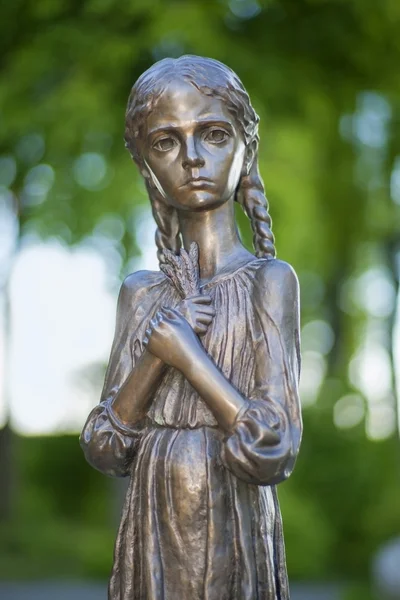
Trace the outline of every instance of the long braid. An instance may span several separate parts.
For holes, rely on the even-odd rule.
[[[164,253],[164,249],[169,249],[178,255],[181,245],[178,217],[176,209],[168,204],[165,201],[156,187],[151,184],[146,178],[146,187],[151,203],[152,213],[157,225],[155,237],[157,248],[157,256],[161,265],[165,262]]]
[[[276,251],[274,243],[274,236],[272,232],[272,221],[268,211],[268,202],[265,194],[263,182],[258,170],[258,153],[256,153],[248,175],[242,176],[236,198],[239,203],[250,220],[253,232],[253,243],[257,258],[258,257],[274,258],[276,255]]]

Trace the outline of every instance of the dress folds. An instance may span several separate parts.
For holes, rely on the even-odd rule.
[[[112,402],[143,350],[142,341],[150,320],[161,306],[177,306],[180,297],[168,278],[160,272],[140,272],[128,277],[121,290],[118,306],[116,330],[101,401],[89,416],[81,436],[81,443],[87,459],[94,467],[111,476],[131,476],[115,547],[114,564],[109,587],[109,600],[289,600],[281,517],[275,485],[288,477],[293,468],[301,437],[301,419],[298,395],[299,357],[298,293],[296,277],[288,264],[278,260],[254,259],[234,272],[221,275],[202,287],[211,296],[216,315],[206,334],[201,338],[204,348],[222,372],[248,402],[229,433],[222,430],[208,407],[178,370],[169,367],[155,394],[146,418],[131,428],[121,423],[112,410]]]

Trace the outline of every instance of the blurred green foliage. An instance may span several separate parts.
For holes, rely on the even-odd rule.
[[[112,555],[114,534],[111,506],[111,487],[107,480],[84,463],[76,436],[32,438],[15,437],[14,450],[18,467],[18,479],[14,488],[16,502],[10,521],[0,524],[1,544],[0,579],[30,579],[67,576],[100,577],[107,573]]]
[[[315,390],[319,395],[304,408],[305,436],[295,475],[279,489],[286,531],[288,565],[291,578],[366,580],[372,554],[382,542],[400,532],[398,454],[394,426],[378,441],[365,433],[374,400],[349,372],[350,361],[364,345],[371,327],[379,330],[379,344],[387,354],[392,374],[386,407],[395,425],[393,335],[398,278],[400,215],[400,85],[398,75],[400,60],[400,3],[396,0],[216,0],[138,0],[123,3],[110,0],[5,0],[0,11],[0,179],[3,200],[12,204],[22,235],[56,236],[73,245],[99,228],[112,238],[116,219],[122,219],[123,229],[114,241],[121,257],[121,278],[131,257],[139,255],[134,232],[137,213],[147,202],[142,183],[123,146],[123,116],[131,84],[150,64],[163,57],[190,53],[212,56],[230,65],[242,79],[261,118],[260,165],[268,191],[279,255],[294,265],[302,284],[302,324],[321,321],[329,326],[333,338],[327,351],[314,352],[325,367]],[[0,572],[1,577],[60,575],[107,576],[115,527],[110,517],[111,489],[104,478],[85,465],[75,437],[15,439],[18,470],[17,499],[11,521],[1,525]],[[355,393],[363,399],[367,418],[340,430],[332,418],[339,399]],[[380,309],[372,303],[382,291],[367,287],[355,295],[360,276],[372,271],[383,274],[393,300]],[[243,215],[237,212],[245,242],[250,244],[250,228]]]

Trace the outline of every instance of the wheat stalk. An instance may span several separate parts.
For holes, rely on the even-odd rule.
[[[165,263],[161,264],[160,268],[173,284],[182,298],[188,298],[200,294],[198,258],[199,254],[197,242],[192,242],[188,253],[183,247],[180,252],[180,255],[176,255],[168,249],[163,250]]]

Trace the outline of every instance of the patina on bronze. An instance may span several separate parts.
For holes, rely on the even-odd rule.
[[[214,60],[193,56],[159,61],[141,76],[132,89],[126,113],[126,144],[145,179],[157,228],[156,239],[161,271],[141,271],[126,277],[119,296],[115,337],[100,404],[91,412],[80,438],[88,462],[107,475],[131,477],[116,543],[109,593],[110,600],[287,600],[289,596],[281,518],[275,486],[290,475],[298,452],[302,429],[298,392],[299,362],[299,305],[297,277],[288,264],[276,258],[268,206],[258,168],[258,117],[239,78],[226,66]],[[254,233],[255,256],[240,241],[234,215],[234,200],[239,202],[248,216]]]

